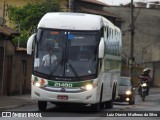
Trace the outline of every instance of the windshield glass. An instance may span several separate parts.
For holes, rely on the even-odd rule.
[[[131,86],[131,82],[130,78],[122,78],[121,76],[119,83],[119,85],[124,86]]]
[[[96,71],[98,60],[97,52],[99,42],[98,37],[98,32],[83,32],[59,31],[55,30],[41,29],[40,32],[36,32],[38,33],[37,35],[38,41],[36,45],[35,55],[34,66],[34,72],[36,72],[41,73],[50,77],[80,77],[85,76],[92,75],[96,74],[97,69]]]

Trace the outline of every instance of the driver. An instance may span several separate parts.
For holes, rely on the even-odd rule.
[[[57,64],[57,59],[56,55],[53,54],[53,49],[52,48],[48,48],[48,54],[44,55],[42,61],[42,65],[45,66],[52,66]]]

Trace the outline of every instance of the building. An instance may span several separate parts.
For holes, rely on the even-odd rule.
[[[26,53],[26,50],[18,49],[15,46],[12,40],[13,36],[18,35],[19,35],[19,33],[8,27],[4,25],[1,25],[0,28],[0,59],[1,57],[0,66],[0,95],[10,95],[21,94],[25,94],[30,92],[30,81],[32,69],[32,56],[28,56]]]
[[[117,15],[113,13],[108,11],[104,11],[103,8],[105,7],[109,8],[110,6],[97,0],[71,0],[73,1],[73,5],[71,6],[73,6],[72,11],[74,12],[78,12],[87,13],[100,15],[106,18],[116,25],[116,26],[121,27],[121,25],[122,19]]]
[[[160,39],[159,41],[160,35],[160,13],[159,15],[160,10],[158,9],[149,8],[143,7],[134,8],[135,24],[134,44],[134,57],[135,59],[134,66],[140,65],[143,67],[148,67],[152,68],[152,72],[153,84],[159,86],[160,86],[160,49],[159,45]],[[130,32],[130,7],[124,6],[114,6],[110,7],[105,7],[104,10],[108,11],[120,16],[121,18],[125,20],[122,25],[122,31],[126,34],[123,36],[123,40],[122,44],[123,48],[122,50],[126,57],[126,60],[129,56],[130,58],[130,39],[131,41]]]

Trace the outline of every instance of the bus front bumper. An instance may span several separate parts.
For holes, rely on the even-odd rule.
[[[32,86],[32,91],[31,96],[32,100],[42,101],[46,101],[56,103],[56,102],[60,103],[58,102],[67,103],[76,103],[89,104],[93,104],[98,103],[99,100],[97,96],[101,93],[97,92],[97,87],[94,88],[88,91],[79,92],[73,93],[75,92],[70,93],[66,92],[58,92],[48,91],[37,87],[33,85]]]

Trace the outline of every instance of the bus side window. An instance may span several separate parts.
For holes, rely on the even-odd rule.
[[[106,30],[107,35],[107,39],[109,36],[109,27],[107,27],[107,32]]]
[[[104,35],[104,29],[106,28],[102,27],[100,31],[100,36],[103,37]]]

